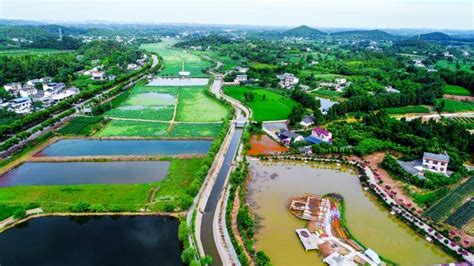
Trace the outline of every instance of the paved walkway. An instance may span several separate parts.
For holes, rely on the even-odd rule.
[[[0,229],[2,229],[10,225],[19,219],[16,219],[12,216],[11,216],[0,222]],[[26,216],[43,213],[43,210],[40,208],[35,208],[26,211]]]

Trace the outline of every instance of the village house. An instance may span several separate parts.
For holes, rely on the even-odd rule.
[[[127,65],[127,70],[134,70],[138,69],[139,66],[136,64],[132,63]]]
[[[48,82],[50,83],[43,84],[43,90],[45,91],[62,90],[65,86],[65,84],[64,83]]]
[[[245,74],[248,72],[249,68],[246,68],[238,66],[235,68],[236,71],[240,73]]]
[[[20,90],[19,91],[19,95],[22,97],[29,97],[33,95],[37,94],[37,91],[38,92],[36,88],[32,86],[25,86]]]
[[[247,82],[247,75],[245,74],[240,74],[242,75],[237,75],[235,79],[234,78],[234,83],[239,84],[242,82]]]
[[[54,101],[60,101],[67,98],[71,97],[79,93],[79,89],[74,87],[66,89],[65,90],[57,91],[53,94],[51,95],[51,99]]]
[[[304,117],[300,123],[300,125],[304,127],[308,127],[314,124],[315,122],[315,118],[312,116],[308,116]]]
[[[103,80],[104,78],[104,72],[102,71],[96,70],[94,70],[90,72],[91,78],[93,80]]]
[[[305,138],[306,141],[315,144],[319,144],[323,142],[328,143],[332,143],[332,133],[329,131],[325,129],[318,127],[317,127],[313,129],[311,135]]]
[[[330,266],[355,266],[357,265],[349,255],[342,255],[336,251],[335,251],[325,258],[322,261]]]
[[[3,86],[6,91],[9,92],[10,92],[10,91],[14,93],[21,89],[22,89],[22,84],[18,82],[14,82],[16,83],[10,83],[6,84]]]
[[[454,56],[452,53],[451,55],[449,51],[447,51],[443,53],[443,56],[446,58],[454,58]]]
[[[279,138],[282,144],[283,143],[285,145],[289,145],[293,142],[297,142],[302,141],[304,140],[303,136],[300,135],[291,131],[286,130],[282,130],[278,135]]]
[[[32,86],[36,85],[38,83],[42,83],[40,79],[34,79],[27,81],[27,85]]]
[[[446,154],[437,154],[426,152],[423,154],[422,165],[427,170],[438,173],[447,174],[447,170],[449,161],[450,159],[448,155]]]
[[[107,79],[110,81],[112,81],[116,79],[116,75],[111,74],[107,76]]]
[[[423,60],[418,59],[417,60],[413,60],[414,66],[417,67],[421,68],[425,68],[425,66],[423,62],[421,61]]]
[[[277,78],[280,80],[279,85],[282,87],[286,88],[290,88],[296,85],[299,81],[299,79],[294,76],[295,75],[288,73],[286,73],[282,75],[277,75]]]
[[[9,109],[19,114],[23,114],[28,113],[31,111],[31,103],[32,103],[30,99],[26,97],[21,97],[23,98],[18,98],[12,99],[9,103]]]

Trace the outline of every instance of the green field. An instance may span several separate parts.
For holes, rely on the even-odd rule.
[[[179,49],[171,47],[177,42],[174,40],[164,40],[160,43],[144,44],[139,47],[151,52],[157,53],[163,58],[165,67],[159,75],[162,76],[178,76],[178,72],[181,71],[182,66],[182,62],[184,62],[186,71],[190,71],[192,77],[203,77],[208,75],[203,73],[203,69],[210,67],[212,63],[204,60],[200,57],[195,54]]]
[[[130,137],[159,138],[183,138],[206,137],[215,137],[219,133],[223,123],[177,123],[170,127],[170,124],[166,122],[147,122],[137,121],[113,120],[103,129],[96,135],[99,137],[117,137],[121,136]]]
[[[420,105],[416,106],[412,106],[398,107],[386,108],[382,109],[384,110],[389,114],[398,114],[417,113],[429,113],[430,111],[430,109],[428,107]]]
[[[176,206],[180,206],[182,197],[186,195],[187,184],[191,183],[194,178],[194,173],[201,167],[203,158],[195,158],[193,159],[173,159],[167,177],[163,180],[158,182],[146,184],[128,184],[124,185],[112,184],[101,184],[58,186],[26,186],[8,187],[0,188],[0,213],[2,217],[10,216],[14,210],[21,206],[33,205],[41,207],[45,212],[63,212],[68,211],[71,207],[80,202],[92,205],[102,205],[104,210],[117,211],[136,211],[147,206],[154,210],[164,211],[164,206],[162,201],[151,202],[147,205],[148,196],[152,188],[158,191],[156,195],[162,198],[167,197],[167,204],[172,204]]]
[[[249,106],[252,110],[253,114],[252,119],[259,121],[267,121],[287,119],[292,108],[297,105],[295,101],[278,93],[278,91],[259,87],[233,86],[224,87],[224,92],[231,97]],[[253,93],[255,96],[253,101],[246,101],[244,95],[246,93]]]
[[[75,117],[59,130],[57,131],[61,134],[68,135],[89,135],[91,134],[100,128],[102,123],[103,119],[102,117],[89,117],[81,116],[79,117]]]
[[[12,56],[31,55],[44,55],[57,54],[74,52],[71,50],[66,50],[46,49],[11,49],[7,50],[0,50],[0,56],[6,55],[7,56]]]
[[[96,135],[100,137],[125,136],[133,137],[131,136],[146,137],[155,138],[168,135],[167,130],[170,124],[166,122],[149,122],[135,121],[117,120],[113,120],[104,128]]]
[[[450,62],[447,60],[439,60],[436,64],[437,67],[442,68],[446,68],[452,70],[456,70],[456,62]],[[458,62],[460,66],[460,70],[466,71],[467,72],[474,73],[474,72],[471,68],[472,64],[466,63],[465,63],[458,61]]]
[[[179,89],[179,98],[177,110],[177,114],[176,121],[195,122],[211,122],[222,121],[226,116],[228,111],[226,107],[218,102],[217,100],[206,95],[205,93],[206,87],[184,87]]]
[[[443,88],[443,92],[446,94],[458,95],[465,96],[470,96],[471,94],[469,90],[463,87],[454,85],[447,85]]]
[[[455,117],[451,119],[459,123],[463,124],[469,129],[474,129],[474,117]]]
[[[134,87],[129,91],[127,99],[115,108],[108,111],[103,116],[116,118],[139,119],[162,121],[168,121],[172,120],[177,99],[177,92],[175,91],[160,87],[146,86],[143,82]]]
[[[443,220],[449,216],[450,216],[454,209],[458,208],[462,203],[464,199],[474,196],[474,178],[470,177],[466,182],[460,185],[455,189],[453,190],[436,204],[425,212],[425,215],[429,217],[435,221],[439,221]]]
[[[438,104],[440,101],[444,101],[445,103],[445,107],[443,110],[443,112],[451,112],[449,113],[468,111],[474,111],[474,104],[473,102],[469,102],[459,101],[447,99],[438,99],[437,102]]]

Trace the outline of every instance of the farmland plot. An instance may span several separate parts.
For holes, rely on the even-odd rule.
[[[183,87],[179,89],[179,99],[177,109],[177,114],[176,121],[195,122],[215,122],[220,121],[226,117],[228,111],[225,106],[221,104],[215,99],[211,98],[205,94],[206,87]]]
[[[470,178],[464,183],[459,186],[433,206],[425,212],[425,215],[429,217],[435,221],[440,221],[450,215],[452,210],[461,204],[465,198],[474,196],[474,178]]]
[[[454,212],[447,220],[446,223],[461,228],[466,224],[472,219],[474,218],[474,199],[471,199]]]

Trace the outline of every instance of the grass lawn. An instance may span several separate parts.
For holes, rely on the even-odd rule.
[[[253,110],[253,119],[260,121],[267,121],[287,119],[292,109],[297,103],[293,100],[283,96],[272,90],[259,87],[233,86],[224,87],[225,94],[248,105]],[[253,101],[246,101],[243,93],[254,93],[255,97]]]
[[[463,87],[454,85],[447,85],[443,88],[443,92],[446,94],[458,95],[465,96],[470,96],[471,94],[469,90]]]
[[[444,101],[445,103],[445,107],[443,111],[444,112],[457,112],[470,111],[474,111],[474,103],[470,102],[466,102],[453,100],[447,99],[438,99],[437,102]]]
[[[167,204],[175,206],[180,204],[185,197],[189,197],[186,193],[188,188],[193,180],[194,180],[196,171],[201,167],[203,158],[192,158],[194,159],[178,160],[173,160],[170,166],[170,169],[167,178],[156,184],[157,191],[153,200],[152,210],[163,210]]]
[[[315,90],[311,91],[311,95],[312,94],[316,96],[323,96],[336,97],[336,98],[341,96],[341,94],[340,93],[336,91],[330,90],[318,89],[320,90]]]
[[[148,51],[157,53],[163,58],[165,67],[159,75],[162,76],[177,76],[182,67],[182,62],[184,61],[186,71],[190,71],[192,77],[203,77],[208,75],[201,71],[205,68],[210,67],[212,63],[204,60],[200,57],[190,52],[185,51],[181,49],[177,49],[172,47],[176,42],[175,40],[164,40],[163,42],[157,43],[148,44],[144,44],[139,47]]]
[[[89,204],[102,204],[107,209],[112,209],[118,211],[137,211],[146,205],[150,190],[155,187],[160,189],[157,194],[161,197],[168,197],[171,202],[178,204],[179,200],[179,195],[183,195],[186,188],[185,184],[189,184],[194,178],[193,174],[198,170],[201,165],[201,158],[196,158],[192,159],[173,159],[167,177],[163,180],[158,182],[147,184],[128,184],[124,185],[108,184],[79,185],[59,186],[24,186],[0,188],[0,216],[9,216],[19,206],[26,206],[30,204],[41,207],[45,212],[60,212],[67,211],[72,205],[82,202]],[[163,207],[159,204],[152,209],[159,210]]]
[[[410,106],[400,107],[384,108],[385,111],[389,114],[398,114],[417,113],[429,113],[430,111],[430,109],[428,107],[420,105],[416,105],[418,106]]]
[[[176,121],[195,122],[213,122],[220,121],[225,118],[228,112],[227,108],[216,100],[210,97],[205,94],[206,87],[183,87],[179,89],[179,98],[177,110],[177,114]]]

